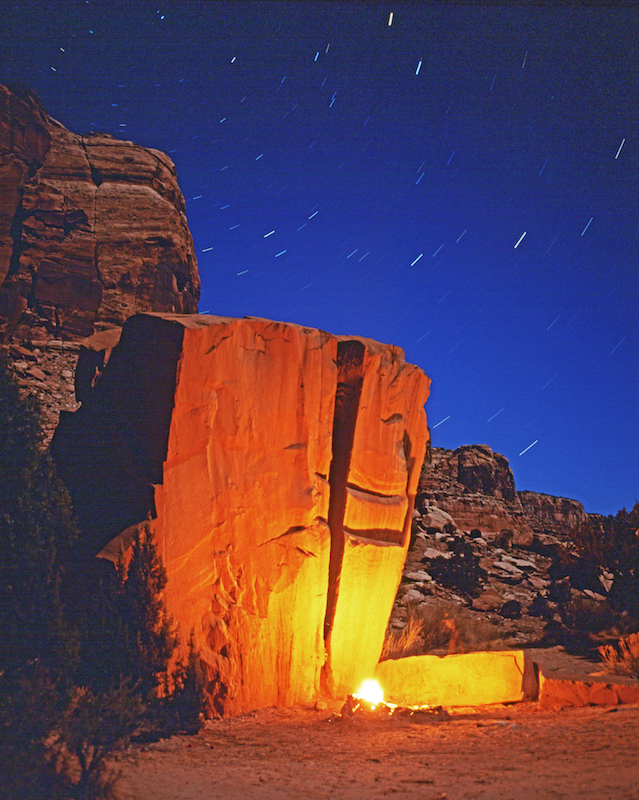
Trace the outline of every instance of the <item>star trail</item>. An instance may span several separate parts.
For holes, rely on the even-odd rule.
[[[200,308],[225,316],[253,315],[318,327],[336,334],[359,334],[400,346],[434,381],[427,407],[434,446],[452,448],[484,442],[511,460],[517,487],[581,500],[588,511],[608,514],[639,500],[639,276],[637,208],[639,14],[635,8],[553,4],[200,2],[114,3],[74,0],[57,4],[54,25],[50,2],[3,3],[1,82],[26,84],[37,92],[49,114],[75,132],[102,131],[168,152],[175,163],[203,280]]]

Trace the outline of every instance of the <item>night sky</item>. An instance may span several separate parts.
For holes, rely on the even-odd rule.
[[[486,443],[509,459],[518,488],[579,499],[588,511],[610,514],[639,500],[639,271],[638,266],[639,8],[570,7],[558,5],[462,4],[223,2],[35,2],[0,3],[0,83],[24,82],[37,91],[49,114],[77,133],[100,131],[168,152],[176,164],[202,277],[201,311],[226,316],[257,316],[318,327],[336,334],[358,334],[400,346],[433,380],[426,408],[434,447]]]

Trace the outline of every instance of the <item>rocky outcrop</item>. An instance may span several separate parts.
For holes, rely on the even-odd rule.
[[[562,537],[568,537],[577,529],[587,523],[589,516],[585,511],[583,505],[579,501],[528,491],[521,491],[517,493],[525,513],[539,526],[549,533],[553,533]]]
[[[101,134],[77,135],[47,115],[35,93],[25,87],[0,87],[0,340],[15,346],[6,348],[14,361],[28,363],[15,369],[23,388],[43,396],[47,434],[55,426],[59,409],[73,410],[76,399],[67,396],[68,370],[76,367],[72,356],[79,348],[63,344],[78,342],[97,331],[120,325],[131,315],[141,311],[196,312],[200,286],[196,259],[173,163],[165,153]],[[55,361],[62,351],[67,358]]]
[[[533,529],[517,495],[513,476],[506,458],[486,445],[468,445],[453,451],[433,447],[420,475],[418,508],[426,515],[432,505],[451,515],[458,528],[467,532],[476,529],[483,534],[495,534],[505,529],[512,530],[515,543],[524,545],[532,543]]]
[[[600,705],[611,706],[639,703],[639,682],[630,678],[608,675],[567,677],[546,676],[542,670],[540,676],[539,708],[543,710],[559,710],[567,708],[575,708]]]
[[[121,324],[132,314],[143,310],[195,312],[199,291],[197,264],[184,212],[184,200],[177,184],[174,164],[166,154],[102,134],[76,135],[48,116],[34,93],[28,90],[0,87],[0,173],[3,182],[0,212],[0,326],[4,337],[15,341],[48,339],[79,340],[102,328]]]
[[[86,534],[85,557],[98,553],[116,533],[128,529],[121,541],[130,541],[131,529],[149,516],[169,578],[164,598],[185,639],[192,629],[206,669],[210,713],[226,715],[274,704],[285,705],[314,700],[321,690],[338,697],[353,689],[376,665],[409,543],[414,500],[428,436],[424,406],[430,382],[420,369],[405,363],[402,350],[358,337],[336,337],[318,330],[253,318],[239,320],[216,317],[144,314],[133,317],[124,325],[120,342],[84,343],[88,366],[82,377],[84,403],[75,414],[64,415],[51,448]],[[98,356],[101,347],[112,351],[104,369]]]
[[[391,621],[391,631],[402,628],[411,608],[424,611],[450,603],[467,605],[473,614],[487,615],[520,644],[538,641],[547,630],[569,629],[576,624],[575,614],[605,617],[606,599],[612,583],[612,574],[589,563],[580,557],[573,539],[574,532],[590,518],[579,502],[531,492],[517,492],[507,460],[484,445],[463,446],[455,451],[433,448],[428,455],[421,473],[413,525],[413,535]]]
[[[420,479],[420,493],[451,491],[479,494],[496,498],[518,505],[514,479],[507,460],[503,455],[496,453],[487,445],[464,445],[453,451],[437,448],[431,448],[431,462],[424,470]]]
[[[0,345],[0,349],[7,355],[22,394],[36,396],[41,408],[40,420],[45,444],[49,442],[58,424],[60,411],[74,411],[79,406],[75,393],[75,375],[81,343],[51,339],[51,340],[34,343]]]

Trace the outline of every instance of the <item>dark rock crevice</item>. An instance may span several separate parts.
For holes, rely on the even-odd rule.
[[[328,520],[331,538],[328,597],[325,624],[325,639],[329,636],[334,617],[339,587],[339,578],[344,550],[344,519],[347,496],[347,480],[357,420],[357,415],[363,380],[364,345],[358,341],[343,341],[338,343],[337,354],[337,386],[334,415],[332,441],[332,459],[329,475],[330,497],[329,501]]]

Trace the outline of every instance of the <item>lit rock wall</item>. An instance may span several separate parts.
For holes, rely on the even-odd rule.
[[[52,447],[74,498],[80,499],[85,529],[95,528],[94,554],[107,544],[106,518],[114,535],[150,515],[168,578],[165,600],[186,642],[192,630],[205,667],[210,714],[233,715],[261,707],[313,702],[322,692],[342,697],[375,671],[406,554],[416,487],[428,437],[424,407],[430,381],[419,368],[405,363],[401,349],[356,337],[336,337],[317,329],[253,318],[237,319],[203,316],[147,314],[131,318],[103,370],[77,413],[66,416]],[[123,471],[116,462],[138,427],[148,433],[134,444],[137,485],[122,493]],[[167,369],[141,369],[137,340],[146,354],[153,341],[166,350]],[[114,453],[115,462],[108,467],[92,453],[91,432],[103,451]],[[154,476],[151,498],[141,476]],[[114,475],[119,476],[110,490],[103,485]],[[136,416],[133,427],[120,414]],[[125,466],[135,458],[128,452]]]
[[[538,692],[538,679],[533,662],[523,650],[455,654],[444,657],[425,655],[384,661],[378,664],[374,675],[384,689],[384,700],[404,706],[420,705],[441,706],[476,706],[500,703],[510,703],[536,699]]]

